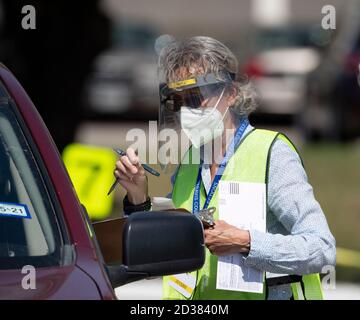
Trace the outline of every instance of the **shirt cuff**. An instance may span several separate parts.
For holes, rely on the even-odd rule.
[[[249,230],[250,236],[250,249],[249,253],[245,256],[243,256],[245,266],[249,267],[253,267],[258,269],[263,270],[266,262],[269,258],[268,242],[266,239],[266,233],[261,232],[256,230]]]

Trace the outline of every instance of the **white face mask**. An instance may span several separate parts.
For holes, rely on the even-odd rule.
[[[223,119],[228,109],[228,107],[224,115],[217,109],[217,107],[224,93],[225,89],[224,88],[217,102],[213,108],[200,108],[196,109],[185,106],[181,107],[180,114],[181,126],[182,128],[194,147],[197,148],[215,139],[221,135],[224,130],[224,126]]]

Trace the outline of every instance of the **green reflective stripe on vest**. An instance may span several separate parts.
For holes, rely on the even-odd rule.
[[[270,150],[274,141],[278,137],[285,141],[292,148],[296,150],[290,141],[284,136],[272,131],[257,129],[249,133],[242,141],[239,147],[227,165],[221,180],[224,181],[232,181],[262,183],[266,183],[267,175],[267,164]],[[206,257],[204,266],[196,272],[191,273],[197,278],[197,285],[192,297],[192,299],[235,299],[239,300],[260,299],[265,299],[265,292],[261,294],[242,292],[223,290],[216,289],[217,256],[211,255],[208,249],[206,249]],[[191,151],[189,154],[190,164],[182,164],[179,169],[176,178],[172,194],[174,203],[177,208],[184,208],[191,212],[195,185],[199,169],[199,165],[195,164],[191,164]],[[169,277],[163,277],[163,299],[187,299],[167,284]],[[312,286],[311,294],[315,296],[314,292],[321,290],[313,277],[304,283]],[[214,195],[210,202],[209,207],[213,206],[217,209],[218,190],[216,190]],[[204,189],[202,185],[200,197],[201,207],[204,203],[206,198]],[[218,220],[218,211],[216,210],[214,217]]]
[[[305,298],[303,292],[302,287],[300,282],[294,282],[296,283],[291,283],[291,288],[294,300],[305,300]]]
[[[319,274],[310,274],[302,277],[305,289],[305,296],[306,300],[322,300],[323,298],[321,283]]]
[[[319,274],[312,274],[308,275],[303,275],[302,280],[305,290],[305,292],[303,292],[302,287],[300,282],[294,283],[291,284],[292,293],[293,293],[294,300],[322,300],[323,298],[321,283]]]

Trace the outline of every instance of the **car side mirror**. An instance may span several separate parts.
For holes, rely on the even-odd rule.
[[[122,264],[108,264],[107,269],[111,283],[115,287],[138,280],[158,276],[175,274],[193,271],[201,268],[205,260],[205,249],[202,222],[199,219],[189,213],[177,212],[151,211],[153,212],[137,212],[132,214],[127,218],[123,227],[122,260]]]

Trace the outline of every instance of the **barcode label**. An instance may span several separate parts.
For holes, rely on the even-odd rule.
[[[233,194],[238,195],[239,193],[239,183],[234,182],[230,182],[229,184],[229,188],[230,194]]]

